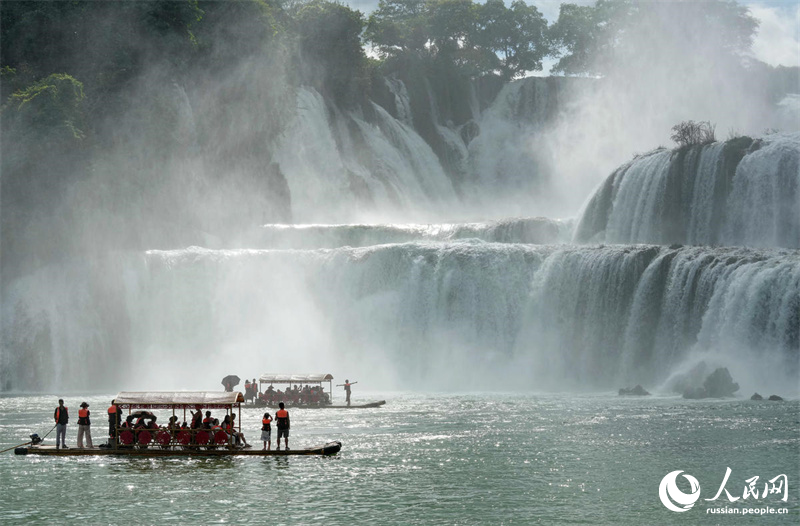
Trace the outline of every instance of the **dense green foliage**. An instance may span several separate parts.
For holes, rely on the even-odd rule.
[[[476,3],[471,0],[381,0],[376,11],[369,18],[364,37],[383,57],[394,58],[411,55],[418,58],[426,57],[431,60],[444,60],[457,66],[463,73],[475,77],[488,74],[498,74],[507,80],[522,76],[525,72],[542,70],[542,60],[550,51],[546,22],[535,6],[530,6],[519,0],[507,7],[502,0],[490,0],[485,4]]]
[[[293,26],[298,39],[299,63],[301,71],[301,81],[314,87],[323,94],[327,94],[339,102],[350,105],[363,96],[369,82],[367,59],[362,47],[360,36],[364,26],[364,19],[362,13],[351,9],[344,5],[323,0],[313,0],[307,3],[298,5],[292,14]]]

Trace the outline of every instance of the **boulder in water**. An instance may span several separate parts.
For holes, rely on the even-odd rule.
[[[785,400],[781,397],[773,394],[769,396],[768,400],[773,401],[781,401]]]
[[[705,361],[701,361],[694,366],[690,371],[675,376],[669,386],[673,393],[684,393],[690,389],[694,389],[702,385],[703,381],[709,374],[709,368]]]
[[[763,400],[763,397],[759,394],[757,392],[752,395],[750,399],[750,400],[754,400],[758,401]]]
[[[619,396],[648,396],[651,394],[642,387],[642,386],[637,384],[634,388],[627,389],[623,388],[619,389]]]
[[[716,398],[728,397],[733,396],[735,392],[739,389],[739,384],[734,382],[727,368],[718,368],[705,379],[703,385],[709,397]]]
[[[727,368],[718,368],[705,378],[702,386],[690,387],[685,388],[683,392],[683,397],[689,399],[716,398],[731,397],[739,388],[739,384],[734,382]]]

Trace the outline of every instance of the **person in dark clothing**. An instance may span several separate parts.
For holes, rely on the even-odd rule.
[[[116,438],[116,431],[117,427],[121,425],[121,417],[122,413],[120,408],[116,405],[114,400],[112,400],[107,412],[108,412],[109,434],[109,438]]]
[[[198,429],[202,427],[202,422],[203,416],[201,406],[197,405],[196,408],[196,412],[192,412],[193,417],[192,415],[191,429]]]
[[[64,404],[63,399],[59,399],[59,405],[55,410],[54,415],[54,419],[56,423],[56,446],[59,447],[59,441],[62,448],[68,448],[65,444],[66,427],[69,419],[68,409]]]
[[[278,432],[277,437],[276,450],[280,452],[280,439],[283,435],[284,439],[285,449],[288,450],[288,441],[290,425],[289,413],[285,408],[284,402],[279,402],[279,409],[276,413],[276,423]]]
[[[85,401],[80,404],[78,423],[78,432],[77,443],[79,449],[84,447],[83,442],[84,436],[86,439],[87,448],[93,448],[93,445],[91,435],[91,428],[89,404]]]

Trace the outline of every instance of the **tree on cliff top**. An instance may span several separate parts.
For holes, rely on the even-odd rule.
[[[527,71],[540,70],[542,58],[550,52],[546,22],[536,7],[517,0],[507,7],[503,0],[490,0],[485,4],[478,4],[470,0],[381,0],[377,9],[368,19],[365,37],[383,57],[411,57],[450,61],[468,75],[478,76],[493,72],[508,80],[521,76]]]
[[[338,103],[355,104],[368,87],[369,81],[367,59],[361,44],[360,36],[364,26],[363,14],[342,4],[321,0],[313,0],[307,3],[299,5],[293,15],[300,56],[300,81],[313,85],[320,92],[330,94]]]
[[[558,20],[550,27],[550,36],[561,58],[552,71],[573,74],[604,75],[624,63],[629,70],[633,66],[657,65],[664,67],[684,62],[708,60],[707,54],[713,51],[714,57],[720,60],[735,60],[750,49],[759,22],[750,15],[747,7],[733,0],[709,0],[701,2],[635,2],[631,0],[598,0],[593,7],[562,3]]]

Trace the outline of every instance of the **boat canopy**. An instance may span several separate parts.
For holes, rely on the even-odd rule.
[[[310,383],[320,383],[324,381],[329,381],[333,380],[333,375],[324,373],[318,374],[295,375],[279,374],[273,374],[267,373],[262,375],[259,379],[260,383],[268,383],[272,384],[277,383],[287,383],[291,384]]]
[[[198,406],[214,408],[224,408],[239,404],[245,400],[241,392],[174,391],[153,391],[149,392],[119,392],[113,401],[122,408],[170,408],[174,409]]]

